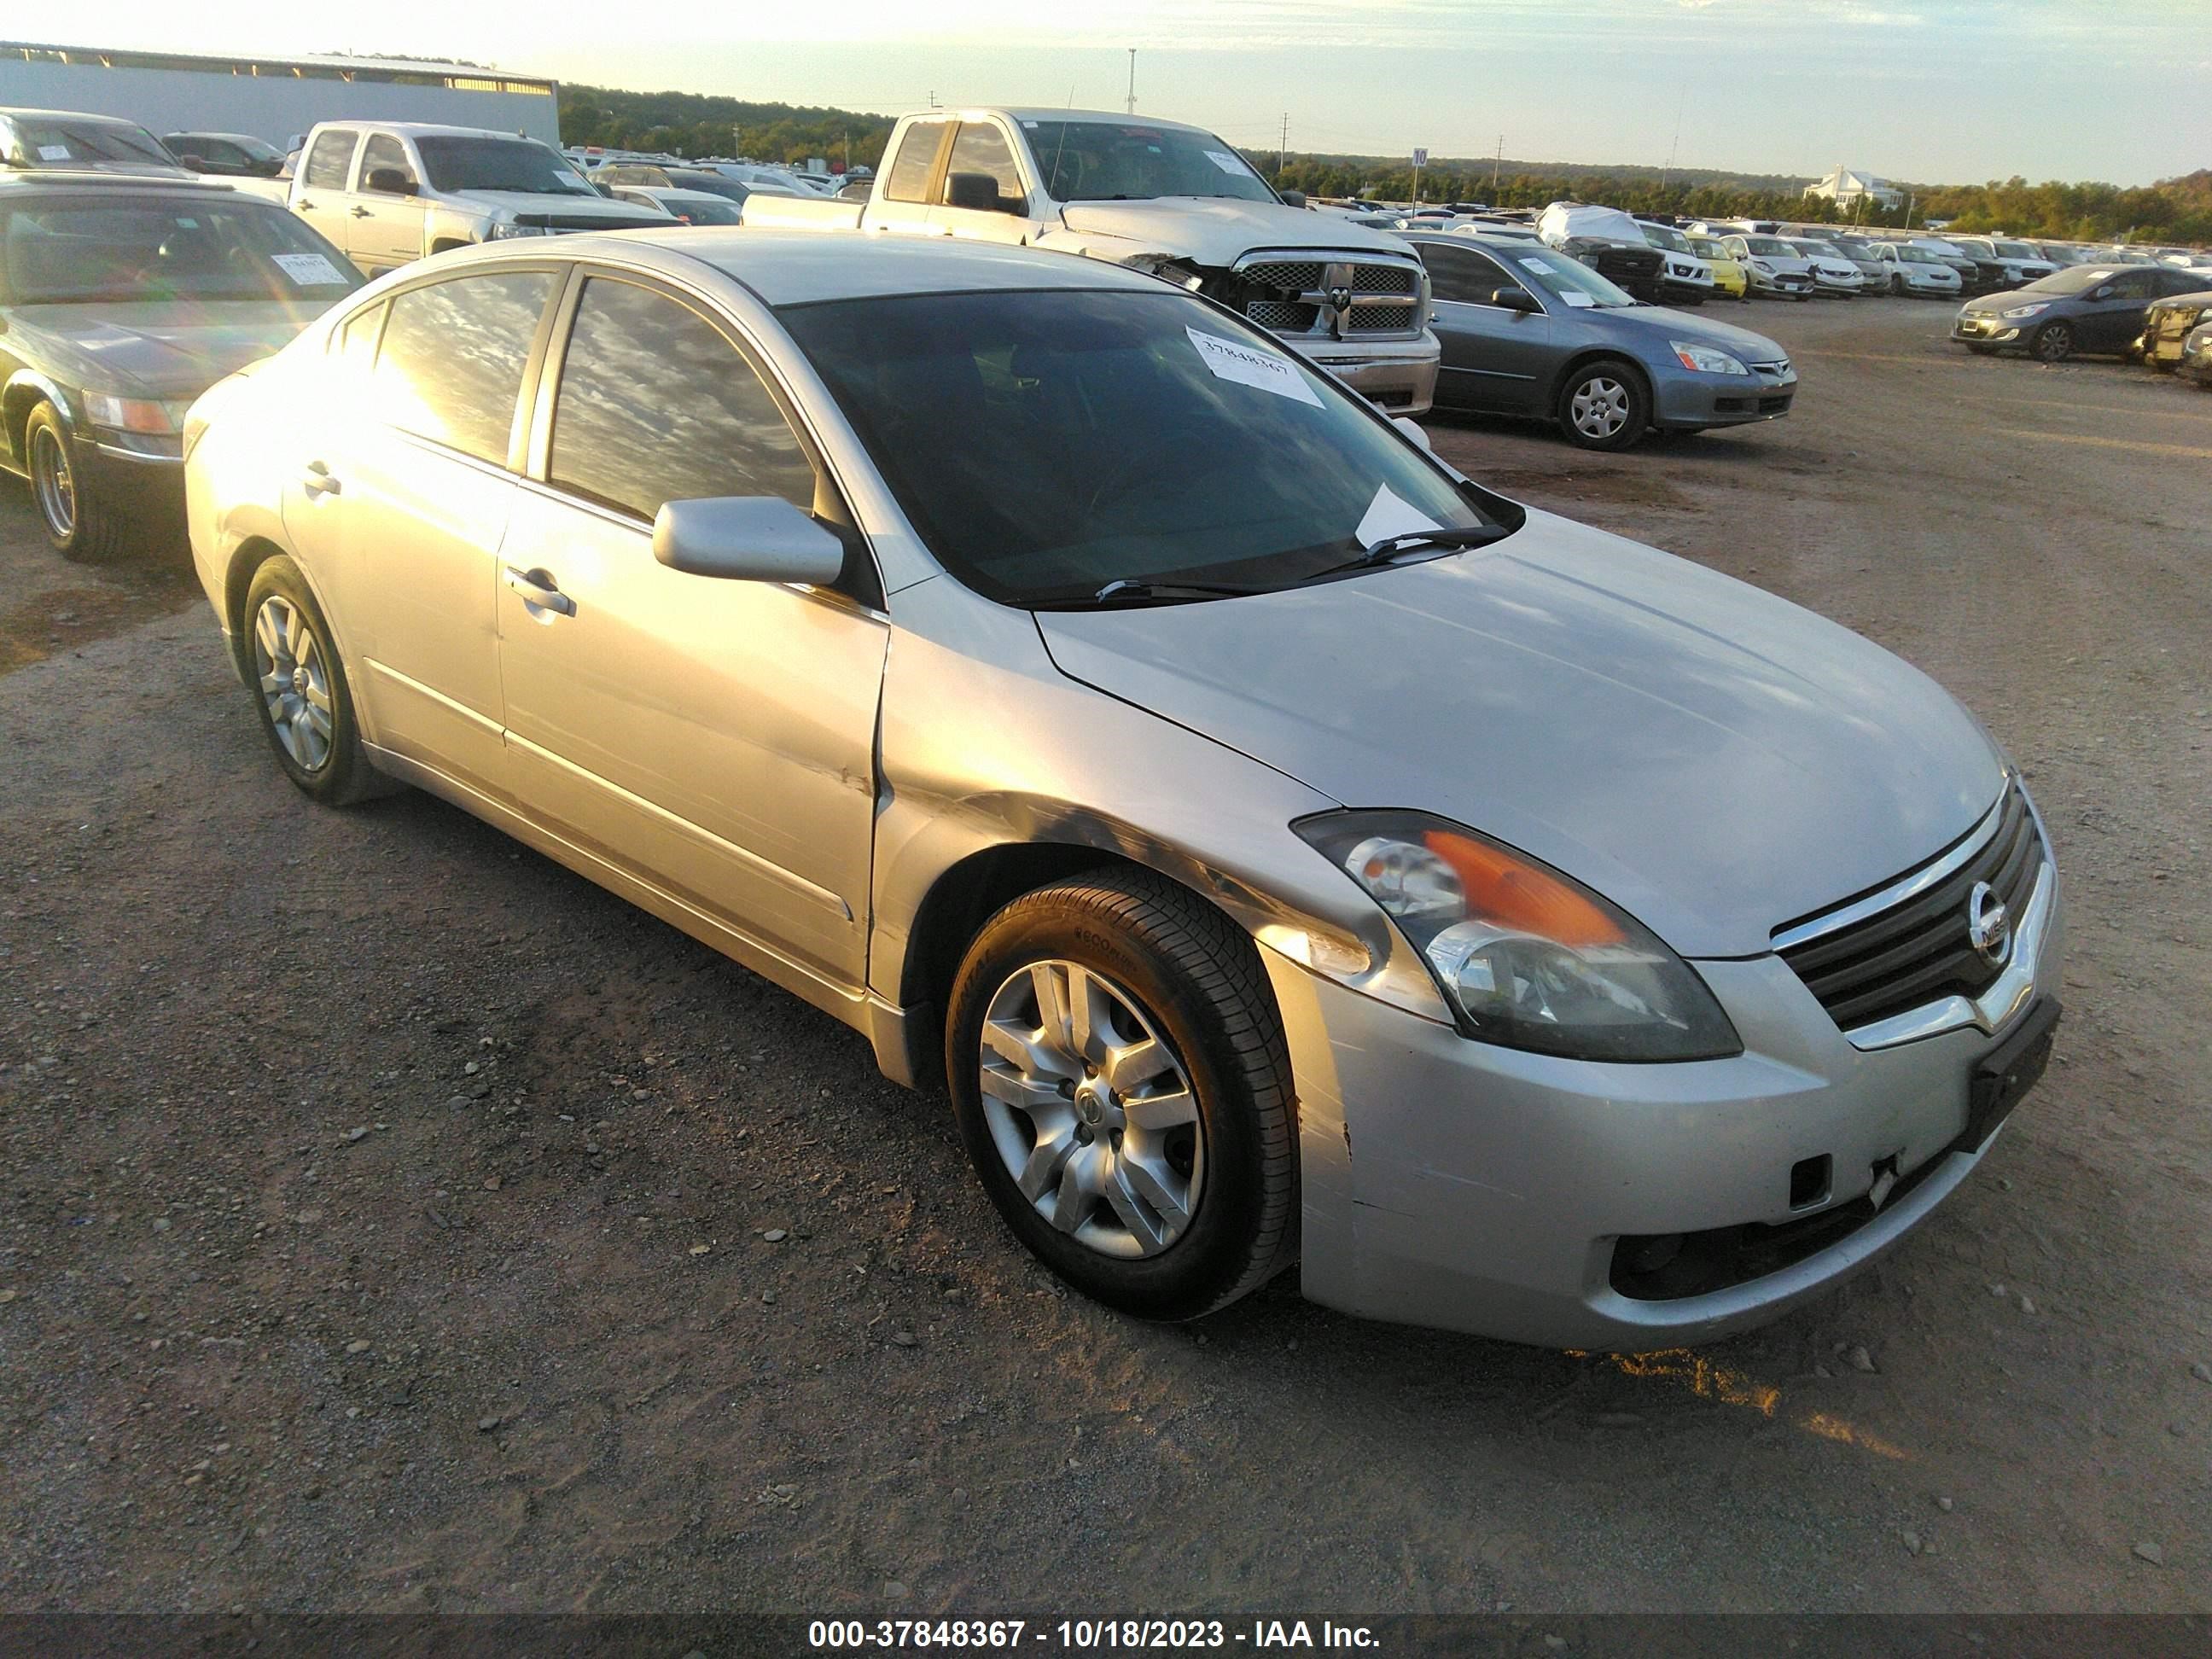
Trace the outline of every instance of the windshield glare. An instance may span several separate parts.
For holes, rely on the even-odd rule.
[[[1771,256],[1791,257],[1792,250],[1779,239],[1764,236],[1750,236],[1743,239],[1747,248],[1753,254]]]
[[[448,136],[420,137],[416,144],[432,188],[447,192],[473,190],[538,194],[596,196],[598,192],[565,159],[545,145],[532,140]]]
[[[175,159],[149,131],[128,123],[69,118],[30,120],[17,117],[15,123],[19,140],[17,163],[23,166],[66,167],[90,163],[122,163],[176,167]]]
[[[298,307],[302,321],[362,284],[362,277],[337,250],[293,214],[260,201],[103,200],[28,203],[0,214],[0,304],[264,300]]]
[[[1671,228],[1645,223],[1642,227],[1644,238],[1654,245],[1677,252],[1691,252],[1691,249],[1687,239],[1680,232]]]
[[[2027,289],[2046,293],[2069,295],[2083,292],[2119,274],[2115,269],[2106,266],[2072,266],[2045,275],[2026,285]]]
[[[1513,274],[1535,284],[1566,305],[1577,308],[1607,308],[1641,303],[1595,270],[1569,257],[1539,246],[1516,246],[1506,255],[1516,268]]]
[[[1044,178],[1047,194],[1061,202],[1156,198],[1168,197],[1223,197],[1272,203],[1278,198],[1229,143],[1213,136],[1184,129],[1148,126],[1139,122],[1024,120],[1021,125]]]
[[[1026,608],[1087,603],[1115,580],[1280,587],[1314,575],[1357,553],[1361,544],[1420,526],[1463,529],[1489,523],[1468,496],[1334,382],[1283,350],[1279,343],[1181,295],[1055,290],[922,295],[798,305],[780,313],[784,325],[829,387],[920,536],[955,578],[992,599]]]

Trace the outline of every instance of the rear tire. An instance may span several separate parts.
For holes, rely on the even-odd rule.
[[[50,401],[41,401],[33,407],[26,423],[23,443],[33,502],[48,540],[66,559],[82,563],[104,563],[118,557],[125,547],[125,522],[99,486],[91,483],[79,465],[76,441]]]
[[[947,1077],[962,1138],[987,1194],[1020,1241],[1060,1277],[1099,1302],[1140,1317],[1175,1321],[1200,1316],[1244,1296],[1295,1261],[1297,1207],[1294,1099],[1286,1046],[1264,970],[1249,938],[1189,890],[1149,872],[1109,869],[1035,890],[1000,909],[969,946],[951,993],[946,1032]]]
[[[1578,447],[1601,451],[1621,451],[1631,447],[1644,436],[1650,423],[1651,402],[1640,374],[1626,361],[1610,357],[1594,360],[1571,369],[1560,387],[1555,406],[1555,420],[1564,435]]]
[[[362,750],[354,703],[331,629],[302,574],[290,557],[278,554],[264,562],[255,571],[244,608],[245,656],[256,683],[250,688],[262,726],[280,766],[297,787],[320,804],[345,806],[398,787],[374,770]]]

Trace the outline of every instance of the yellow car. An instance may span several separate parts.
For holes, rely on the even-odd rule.
[[[1689,234],[1687,239],[1693,252],[1711,264],[1716,291],[1742,301],[1748,299],[1748,276],[1743,266],[1729,252],[1718,240],[1707,236]]]

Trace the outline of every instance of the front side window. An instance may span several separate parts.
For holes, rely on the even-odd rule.
[[[1499,288],[1516,286],[1491,258],[1476,250],[1417,240],[1414,248],[1431,275],[1432,298],[1445,302],[1485,305],[1492,303],[1492,294]]]
[[[224,192],[189,198],[127,197],[104,191],[0,207],[0,301],[15,304],[92,302],[260,301],[281,303],[295,311],[301,324],[362,284],[363,279],[341,252],[299,217],[272,204]]]
[[[1283,349],[1279,342],[1182,294],[1059,289],[921,295],[796,305],[779,313],[787,330],[823,378],[917,532],[955,578],[995,601],[1027,607],[1098,603],[1101,589],[1116,581],[1210,583],[1255,589],[1285,586],[1332,573],[1365,544],[1409,529],[1480,530],[1512,521],[1504,503],[1496,520],[1340,386]]]
[[[555,408],[548,471],[549,482],[649,520],[666,501],[774,495],[811,512],[815,500],[815,469],[757,372],[719,331],[687,305],[628,282],[593,277],[582,291],[564,361]]]
[[[885,180],[885,194],[889,200],[917,204],[927,202],[928,181],[947,122],[928,121],[910,124]]]
[[[502,464],[507,461],[521,385],[532,343],[555,280],[548,271],[523,271],[469,276],[407,290],[393,297],[373,376],[378,412],[389,424],[484,460]]]
[[[1278,198],[1231,145],[1213,135],[1187,129],[1149,126],[1139,121],[1024,120],[1022,125],[1031,151],[1045,177],[1045,194],[1060,202],[1212,196],[1273,203]]]
[[[438,191],[489,191],[531,194],[597,196],[592,185],[559,154],[537,140],[425,135],[416,142],[430,185]]]
[[[1026,191],[1011,149],[1003,134],[994,124],[969,122],[962,124],[954,143],[948,165],[946,189],[950,190],[951,175],[963,173],[985,174],[993,179],[998,196],[998,211],[1019,212],[1026,204]]]
[[[350,161],[360,135],[350,130],[326,131],[316,138],[306,159],[301,173],[302,182],[312,189],[343,190],[346,187]]]
[[[402,142],[392,135],[379,133],[370,136],[364,148],[361,167],[361,179],[363,190],[370,188],[370,180],[378,170],[396,171],[412,181],[413,170]]]

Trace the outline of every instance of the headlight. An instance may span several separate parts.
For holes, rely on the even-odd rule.
[[[1773,268],[1763,259],[1753,258],[1749,261],[1751,269],[1762,274],[1773,275]]]
[[[1684,368],[1696,371],[1733,375],[1743,375],[1748,373],[1744,364],[1729,354],[1712,347],[1694,343],[1670,340],[1668,344]]]
[[[1466,1036],[1502,1046],[1583,1060],[1627,1061],[1683,1060],[1738,1054],[1743,1045],[1725,1013],[1697,974],[1654,935],[1602,898],[1556,871],[1442,819],[1409,811],[1325,813],[1292,826],[1316,849],[1338,864],[1374,899],[1425,961]]]
[[[490,227],[489,240],[504,240],[519,237],[540,236],[549,234],[547,228],[540,226],[528,226],[507,222],[495,222]]]
[[[2023,319],[2039,313],[2048,308],[2048,302],[2036,302],[2004,310],[2001,315],[2009,319]]]
[[[87,390],[82,395],[88,418],[94,425],[121,431],[167,434],[177,429],[166,406],[161,402],[127,398]]]

